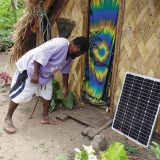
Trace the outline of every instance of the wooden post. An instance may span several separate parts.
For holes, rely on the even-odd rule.
[[[51,11],[52,15],[52,17],[51,15],[50,20],[51,24],[55,24],[54,23],[65,7],[69,1],[70,0],[61,0],[57,1],[57,4],[55,5],[55,9],[54,7],[52,13]]]
[[[120,53],[120,49],[121,39],[122,29],[124,16],[125,4],[125,0],[120,0],[120,4],[119,9],[118,19],[116,31],[115,49],[114,52],[113,67],[112,72],[111,87],[111,105],[109,110],[110,114],[113,114],[114,110],[114,104],[115,106],[114,102],[115,94],[115,89],[117,76],[118,68]]]
[[[81,8],[83,15],[83,24],[82,29],[83,27],[82,32],[82,36],[87,37],[88,37],[88,31],[89,25],[88,27],[89,21],[89,0],[81,0]],[[84,69],[85,59],[85,55],[82,55],[81,60],[81,91],[79,92],[82,92],[82,86],[84,74]]]

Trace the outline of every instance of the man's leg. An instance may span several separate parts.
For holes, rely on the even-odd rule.
[[[52,87],[52,81],[48,81],[50,82],[47,82],[47,84],[42,86],[39,86],[37,92],[37,96],[38,96],[42,97],[43,101],[43,117],[41,121],[42,124],[59,124],[59,121],[54,121],[49,118],[49,109],[51,101],[53,88]]]
[[[6,116],[4,120],[5,122],[5,127],[4,125],[5,130],[9,132],[10,133],[14,133],[16,130],[12,120],[12,117],[15,110],[19,104],[15,103],[11,100],[10,102],[8,111]]]
[[[59,124],[61,123],[61,121],[56,121],[49,118],[49,112],[50,102],[52,101],[43,99],[43,116],[41,122],[43,124],[56,124],[54,125]]]
[[[52,89],[53,91],[52,86],[52,81],[48,81],[50,82],[47,82],[47,84],[42,86],[40,84],[37,88],[37,96],[40,96],[42,98],[43,102],[43,116],[41,122],[43,124],[50,124],[49,114],[49,110],[52,94]]]
[[[41,123],[45,123],[43,124],[49,123],[49,110],[50,102],[52,101],[43,99],[43,115]]]

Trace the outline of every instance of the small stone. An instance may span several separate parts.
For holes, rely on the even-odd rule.
[[[48,149],[44,148],[44,152],[48,152]]]
[[[105,137],[101,135],[96,135],[91,143],[91,145],[96,152],[97,153],[100,151],[104,151],[107,147],[107,141]]]
[[[80,133],[84,136],[90,135],[88,134],[91,133],[93,129],[93,128],[89,126],[89,127],[86,128]]]

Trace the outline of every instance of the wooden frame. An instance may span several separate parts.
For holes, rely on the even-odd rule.
[[[120,0],[120,4],[119,9],[118,19],[116,33],[115,48],[114,52],[113,65],[112,72],[111,87],[111,104],[109,109],[109,113],[112,114],[113,114],[114,110],[114,96],[115,90],[116,80],[118,68],[120,53],[120,47],[121,41],[122,29],[124,17],[125,4],[125,0]]]
[[[88,33],[90,32],[88,32],[89,26],[88,28],[89,22],[89,1],[91,0],[82,0],[81,2],[83,17],[83,27],[82,36],[87,37],[88,37]],[[82,55],[81,62],[81,91],[80,95],[82,92],[82,86],[84,73],[84,69],[85,59],[85,55]]]

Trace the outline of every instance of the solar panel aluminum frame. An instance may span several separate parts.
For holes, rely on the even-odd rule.
[[[125,82],[127,75],[128,74],[135,76],[141,77],[147,79],[155,81],[160,82],[160,79],[155,78],[147,76],[141,75],[142,74],[137,74],[132,72],[128,72],[127,70],[125,77],[124,82],[123,80],[122,88],[121,90],[119,99],[117,105],[116,110],[115,112],[113,121],[112,126],[112,130],[113,130],[122,135],[126,137],[139,145],[143,146],[144,148],[148,148],[149,145],[151,140],[155,125],[158,115],[159,112],[160,114],[160,103],[159,103],[156,115],[155,116],[154,120],[150,134],[147,145],[145,145],[128,136],[118,130],[113,127],[116,116],[118,109],[119,104],[120,102],[121,96]]]

